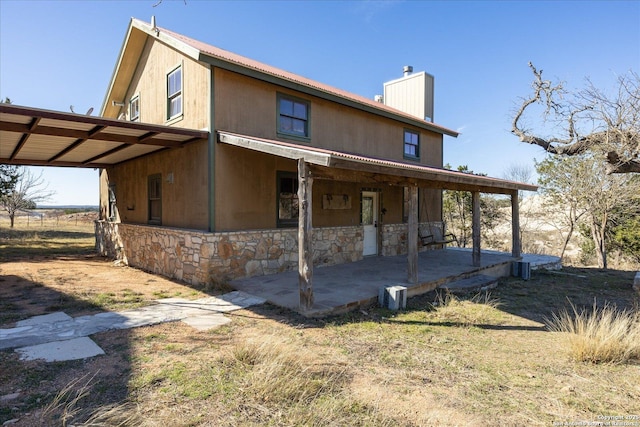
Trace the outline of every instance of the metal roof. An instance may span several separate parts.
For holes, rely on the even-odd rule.
[[[104,167],[112,165],[161,150],[179,147],[191,142],[208,138],[209,131],[195,130],[119,120],[39,109],[8,104],[0,104],[0,163],[20,165],[84,167],[89,168]]]
[[[420,164],[365,156],[340,151],[330,150],[285,142],[236,134],[228,132],[217,131],[219,142],[269,154],[296,160],[301,158],[310,164],[323,167],[349,170],[373,174],[407,178],[407,183],[412,180],[421,185],[436,188],[506,194],[519,190],[536,191],[538,187],[534,185],[484,176],[471,174],[428,166]],[[383,178],[377,180],[382,183]]]

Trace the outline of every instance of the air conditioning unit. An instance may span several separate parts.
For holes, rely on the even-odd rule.
[[[379,306],[386,308],[393,310],[404,309],[406,308],[407,290],[406,286],[395,285],[397,286],[384,287],[380,289],[379,296]]]
[[[512,263],[512,276],[521,278],[525,280],[529,280],[531,275],[530,262],[525,262],[520,261]]]

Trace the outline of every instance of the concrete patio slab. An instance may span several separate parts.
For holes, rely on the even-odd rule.
[[[471,249],[463,248],[449,248],[442,250],[429,250],[418,253],[418,284],[407,283],[407,255],[368,257],[356,262],[330,266],[314,267],[313,284],[314,304],[311,310],[303,311],[299,306],[298,270],[269,275],[233,280],[229,284],[234,288],[265,299],[273,304],[293,310],[310,317],[322,316],[344,312],[360,306],[376,304],[380,287],[399,285],[407,287],[409,297],[427,292],[447,283],[479,275],[496,278],[510,275],[512,261],[523,260],[532,263],[532,268],[561,268],[560,257],[524,254],[521,258],[515,259],[508,253],[493,251],[482,251],[480,267],[473,266]]]
[[[361,306],[376,304],[380,288],[395,285],[402,285],[408,287],[408,297],[427,292],[443,284],[478,274],[494,277],[509,275],[511,262],[515,260],[511,254],[483,251],[479,268],[472,265],[471,250],[446,249],[420,252],[418,256],[418,284],[407,284],[407,259],[405,255],[381,257],[369,257],[357,262],[314,268],[313,282],[314,304],[311,310],[304,312],[299,307],[298,271],[289,271],[272,275],[238,279],[228,283],[234,288],[265,299],[271,303],[297,311],[306,316],[321,316],[340,313]]]
[[[33,360],[42,359],[48,362],[73,360],[82,359],[99,355],[104,354],[104,351],[93,341],[87,337],[81,337],[68,340],[51,342],[37,345],[20,348],[16,350],[20,355],[20,360]]]

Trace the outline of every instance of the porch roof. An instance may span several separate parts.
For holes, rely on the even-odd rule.
[[[517,190],[536,191],[538,186],[529,184],[484,176],[475,175],[413,163],[372,157],[268,139],[260,138],[221,131],[218,131],[218,142],[295,160],[302,159],[311,165],[311,177],[318,179],[331,179],[349,181],[362,181],[364,177],[369,182],[394,185],[413,186],[469,191],[477,191],[489,193],[510,194]]]
[[[126,121],[12,105],[0,103],[0,163],[19,165],[84,167],[88,168],[105,167],[168,148],[179,147],[190,142],[208,138],[209,132],[205,131]]]

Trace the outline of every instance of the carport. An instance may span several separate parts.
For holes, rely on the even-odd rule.
[[[206,139],[210,136],[208,131],[181,128],[126,121],[5,104],[0,104],[0,163],[13,165],[100,168],[105,167],[163,150],[179,148],[191,142]]]

